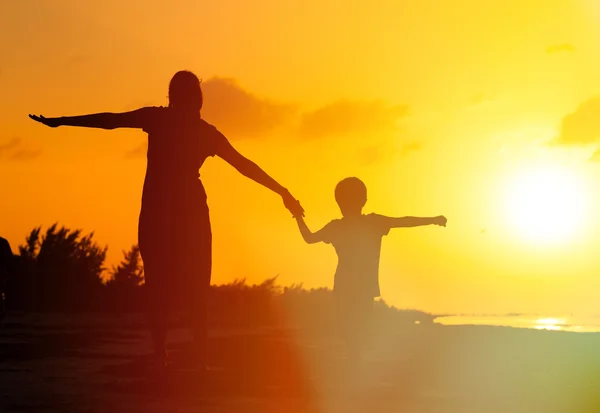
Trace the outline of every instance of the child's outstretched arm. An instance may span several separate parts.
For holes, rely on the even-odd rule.
[[[298,227],[303,238],[308,244],[319,242],[316,238],[314,233],[309,229],[305,222],[303,216],[299,215],[295,217],[298,225]]]
[[[389,228],[406,227],[411,227],[431,225],[446,226],[447,221],[446,217],[442,216],[430,217],[417,217],[408,216],[404,217],[397,217],[399,218],[388,217]]]

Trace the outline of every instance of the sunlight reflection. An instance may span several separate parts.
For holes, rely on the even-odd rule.
[[[566,319],[546,318],[536,320],[536,324],[535,328],[539,330],[551,330],[556,331],[561,330],[563,325],[566,323]]]
[[[520,315],[515,316],[448,316],[435,318],[435,324],[450,325],[477,325],[500,326],[518,328],[526,328],[540,330],[546,330],[570,332],[600,332],[600,316],[584,317],[565,316],[559,317],[547,317]]]

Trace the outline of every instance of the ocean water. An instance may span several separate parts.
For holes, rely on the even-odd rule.
[[[435,319],[435,323],[446,325],[478,325],[501,326],[542,330],[579,332],[600,332],[600,316],[590,317],[558,316],[522,315],[483,315],[479,316],[475,315],[455,315],[453,316],[442,316]]]

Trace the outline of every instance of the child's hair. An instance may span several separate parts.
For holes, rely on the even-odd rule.
[[[348,177],[338,183],[335,189],[335,199],[340,206],[347,206],[362,207],[366,204],[367,198],[367,189],[365,184],[359,179],[355,177]]]

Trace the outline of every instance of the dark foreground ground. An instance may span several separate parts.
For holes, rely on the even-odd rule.
[[[170,347],[174,364],[171,376],[161,381],[148,374],[145,368],[149,353],[148,336],[140,316],[11,314],[0,329],[0,412],[269,412],[446,412],[509,413],[528,412],[600,413],[600,334],[564,333],[504,328],[461,326],[457,327],[410,325],[390,331],[383,326],[372,336],[372,349],[363,365],[351,367],[345,362],[340,348],[327,331],[264,328],[211,331],[210,361],[213,368],[204,379],[186,364],[190,344],[186,329],[178,329],[172,334]]]

